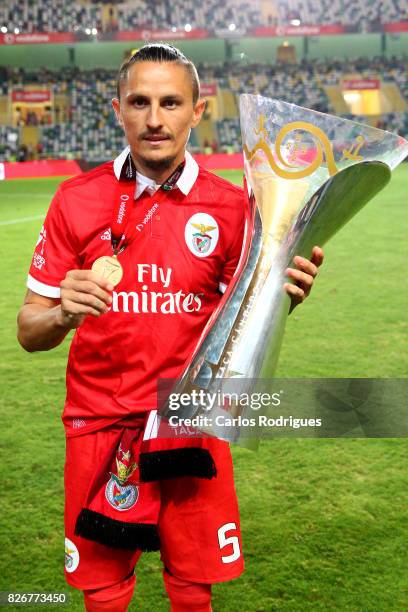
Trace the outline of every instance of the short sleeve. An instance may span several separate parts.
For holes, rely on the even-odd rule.
[[[76,252],[74,239],[70,229],[70,225],[62,191],[58,189],[51,203],[36,244],[27,280],[27,287],[34,292],[47,297],[60,298],[60,284],[69,270],[79,268],[79,259]]]

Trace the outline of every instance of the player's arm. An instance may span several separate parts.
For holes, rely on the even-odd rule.
[[[290,312],[308,296],[313,286],[314,280],[317,275],[319,266],[323,263],[324,255],[323,251],[320,247],[315,246],[312,251],[312,255],[310,260],[296,255],[293,260],[296,268],[288,268],[285,273],[289,278],[293,279],[294,283],[285,283],[284,288],[292,300]]]
[[[87,315],[98,317],[107,311],[112,300],[111,293],[113,286],[105,279],[97,275],[90,270],[73,270],[69,272],[61,283],[61,295],[60,299],[49,298],[28,290],[17,317],[18,330],[17,337],[22,347],[29,352],[43,350],[48,350],[60,344],[70,330],[79,327]]]

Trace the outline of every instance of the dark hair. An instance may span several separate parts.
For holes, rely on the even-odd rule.
[[[129,70],[133,64],[140,62],[175,62],[185,67],[191,79],[193,94],[193,103],[196,103],[200,95],[200,86],[199,79],[195,65],[189,60],[186,57],[180,50],[169,44],[161,42],[155,42],[146,44],[138,50],[129,58],[123,62],[119,70],[117,80],[117,96],[120,100],[120,88],[123,82],[127,80]]]

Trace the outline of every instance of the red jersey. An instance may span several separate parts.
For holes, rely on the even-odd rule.
[[[185,167],[174,188],[166,192],[160,191],[160,205],[156,203],[157,191],[149,196],[145,179],[138,182],[132,214],[137,215],[139,210],[148,211],[143,219],[134,217],[138,229],[135,238],[119,256],[124,272],[122,279],[113,292],[110,310],[98,318],[87,316],[74,335],[70,350],[67,371],[67,393],[63,416],[68,434],[80,434],[100,428],[130,415],[156,408],[157,378],[177,378],[182,372],[208,319],[220,300],[222,291],[231,279],[240,257],[244,226],[244,205],[242,189],[233,185],[198,166],[194,159],[187,153]],[[52,201],[37,243],[29,273],[27,285],[34,293],[58,299],[60,295],[60,283],[71,269],[90,269],[96,258],[112,254],[110,235],[114,199],[120,177],[136,182],[128,147],[115,161],[106,163],[87,173],[65,181],[60,185]]]

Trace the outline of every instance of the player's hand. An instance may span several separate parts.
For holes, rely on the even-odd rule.
[[[318,272],[318,267],[323,263],[324,255],[323,251],[320,247],[315,246],[312,251],[312,255],[310,260],[296,255],[293,260],[296,268],[288,268],[286,271],[286,275],[294,281],[294,284],[290,283],[284,283],[284,289],[291,298],[292,302],[290,311],[292,311],[294,307],[303,302],[310,292],[315,278]]]
[[[91,315],[97,317],[107,312],[112,301],[111,293],[114,287],[108,280],[98,275],[91,270],[72,270],[67,273],[65,279],[60,283],[61,295],[61,320],[60,322],[63,327],[76,328],[80,326],[87,315]]]

